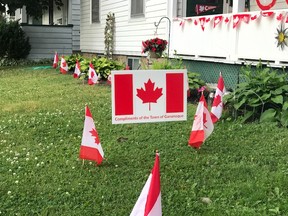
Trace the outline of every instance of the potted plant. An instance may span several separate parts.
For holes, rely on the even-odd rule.
[[[153,58],[157,58],[161,57],[163,52],[166,48],[168,43],[166,40],[156,37],[156,38],[149,39],[145,41],[142,41],[142,53],[150,52],[149,53],[150,57]]]

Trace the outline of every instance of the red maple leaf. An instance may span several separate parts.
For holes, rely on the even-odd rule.
[[[62,62],[62,67],[66,67],[66,62]]]
[[[158,88],[158,87],[154,90],[155,81],[154,84],[150,79],[146,82],[148,83],[144,83],[145,87],[145,91],[143,88],[139,89],[137,89],[137,95],[142,101],[142,103],[149,103],[149,112],[151,109],[151,103],[157,103],[157,100],[163,95],[162,92],[162,88]]]
[[[204,124],[207,122],[207,115],[204,111],[203,116],[203,125],[206,129],[208,127]]]
[[[217,106],[216,107],[220,104],[222,103],[221,97],[222,96],[218,95],[214,98],[213,102],[213,106]]]
[[[95,143],[98,144],[100,143],[100,140],[97,132],[93,127],[91,131],[89,131],[94,138],[95,136]]]

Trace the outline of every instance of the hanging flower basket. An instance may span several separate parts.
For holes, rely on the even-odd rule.
[[[162,56],[162,51],[155,52],[151,51],[149,51],[149,54],[150,58],[161,58]]]
[[[157,37],[155,38],[144,41],[142,41],[142,53],[144,53],[149,52],[149,56],[152,58],[159,58],[161,57],[163,52],[166,49],[168,42],[165,40]]]

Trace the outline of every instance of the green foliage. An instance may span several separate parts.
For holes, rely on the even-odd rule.
[[[212,134],[198,151],[186,145],[196,108],[192,103],[187,106],[187,121],[139,124],[111,125],[111,87],[106,85],[82,85],[82,82],[65,75],[61,75],[55,69],[33,70],[26,68],[11,68],[0,68],[0,90],[1,94],[0,107],[0,207],[1,215],[48,215],[123,216],[129,215],[139,196],[153,166],[156,148],[160,154],[161,190],[163,215],[200,216],[252,216],[280,214],[284,216],[288,213],[287,168],[288,134],[286,128],[279,128],[270,123],[256,124],[242,124],[238,121],[217,123]],[[79,150],[83,131],[85,103],[90,107],[106,158],[100,166],[95,166],[94,162],[79,160]],[[208,204],[203,201],[203,197],[207,197],[213,202]]]
[[[288,75],[284,73],[278,73],[278,71],[273,69],[269,67],[263,67],[261,63],[259,63],[254,70],[250,65],[241,68],[241,76],[246,80],[238,85],[236,90],[224,98],[226,101],[226,106],[231,115],[239,116],[243,116],[243,121],[253,121],[258,120],[261,122],[271,122],[275,121],[279,122],[282,126],[287,127],[288,125],[288,117],[287,119],[288,105],[287,101],[288,99],[288,83],[287,81]]]
[[[70,56],[65,56],[65,59],[68,65],[69,72],[70,71],[74,71],[76,63],[77,58],[79,60],[81,73],[83,73],[82,78],[86,79],[88,76],[88,71],[90,63],[91,62],[92,63],[97,74],[101,80],[107,80],[108,76],[110,75],[112,70],[120,70],[124,69],[125,65],[121,62],[111,59],[109,59],[105,57],[95,57],[91,58],[87,57],[84,57],[79,54],[73,54]]]
[[[101,80],[107,80],[108,76],[110,75],[112,70],[121,70],[125,68],[124,64],[118,61],[106,58],[107,57],[102,57],[100,58],[94,59],[93,64],[96,72],[100,77]]]
[[[44,65],[51,65],[51,59],[43,59],[35,61],[36,60],[26,59],[19,59],[19,60],[4,58],[0,58],[0,65],[1,67],[16,66],[27,66]]]
[[[26,6],[26,8],[27,14],[36,18],[41,18],[44,11],[48,9],[49,5],[49,4],[54,2],[58,9],[60,10],[60,7],[63,6],[62,0],[0,0],[0,10],[3,9],[5,10],[5,8],[1,8],[2,5],[7,5],[8,7],[8,14],[12,14],[10,13],[15,12],[16,9],[21,8],[24,6]]]
[[[200,74],[198,73],[192,72],[188,72],[188,76],[189,88],[192,89],[198,89],[202,87],[202,86],[206,86],[206,85],[205,81],[200,78]]]
[[[29,38],[25,36],[25,33],[20,26],[20,24],[16,21],[7,22],[3,21],[4,22],[0,22],[0,57],[5,57],[9,59],[14,59],[18,60],[19,59],[26,58],[28,55],[31,49],[30,43],[29,42]]]
[[[180,58],[175,58],[171,59],[167,58],[159,58],[161,59],[156,59],[152,61],[151,69],[156,70],[177,69],[183,69],[186,67],[183,64],[182,59]]]
[[[79,63],[83,61],[84,60],[83,56],[78,53],[77,54],[73,54],[69,56],[65,56],[64,59],[65,57],[66,62],[68,65],[68,70],[70,71],[74,71],[77,59]],[[88,65],[89,67],[89,64]]]

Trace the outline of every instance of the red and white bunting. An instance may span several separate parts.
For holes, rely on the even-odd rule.
[[[223,21],[223,16],[221,15],[217,15],[219,16],[215,16],[213,19],[214,23],[213,21],[213,25],[214,29],[220,22],[221,24],[222,19]]]
[[[204,32],[205,28],[205,24],[209,22],[210,22],[210,17],[206,18],[208,17],[200,17],[199,20],[201,27],[201,28]]]
[[[257,19],[258,17],[258,15],[256,13],[255,15],[251,15],[251,18],[249,18],[253,21]]]
[[[243,21],[248,24],[250,20],[251,15],[249,14],[236,14],[234,15],[233,16],[233,28],[236,28],[241,22],[242,21]]]
[[[228,24],[230,20],[230,17],[227,16],[224,20],[225,24]]]
[[[262,18],[263,17],[272,17],[274,14],[274,12],[272,11],[261,11]]]

